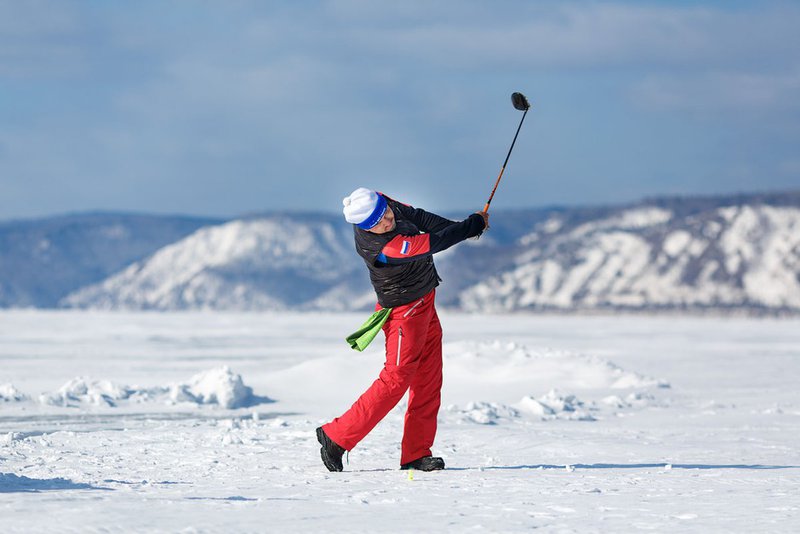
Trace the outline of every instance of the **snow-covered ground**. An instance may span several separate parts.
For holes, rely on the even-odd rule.
[[[0,516],[1,532],[186,531],[363,531],[518,531],[540,528],[552,531],[800,531],[800,320],[777,320],[604,316],[460,315],[441,313],[445,336],[445,388],[435,451],[446,459],[448,470],[432,473],[398,471],[403,402],[351,453],[344,473],[328,473],[321,464],[313,428],[341,413],[376,376],[382,363],[380,341],[361,354],[349,350],[343,338],[363,321],[362,314],[137,313],[0,311]]]

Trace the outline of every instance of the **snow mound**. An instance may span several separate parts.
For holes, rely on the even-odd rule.
[[[506,405],[490,402],[474,401],[466,404],[464,408],[454,405],[449,405],[446,409],[448,413],[454,415],[458,422],[467,422],[486,425],[493,425],[507,419],[512,419],[518,417],[520,413],[514,408]]]
[[[129,399],[136,391],[124,386],[118,385],[106,380],[94,380],[84,377],[76,377],[69,381],[55,392],[48,394],[43,394],[39,397],[41,403],[55,406],[72,407],[83,405],[115,407],[119,401]]]
[[[190,402],[198,404],[216,404],[229,409],[234,408],[250,406],[254,397],[252,388],[245,386],[240,375],[233,373],[228,366],[224,366],[194,375],[187,384],[181,384],[174,386],[170,389],[170,399],[174,402]]]
[[[604,405],[619,409],[626,408],[642,408],[651,405],[655,400],[654,396],[646,393],[638,392],[633,392],[622,398],[616,395],[612,395],[604,398],[601,401]]]
[[[512,420],[531,416],[542,421],[597,421],[603,415],[620,415],[619,410],[640,409],[651,405],[655,399],[652,395],[639,392],[631,393],[623,398],[615,395],[608,396],[599,401],[585,401],[572,394],[563,394],[552,388],[549,392],[537,398],[529,395],[524,397],[514,405],[483,401],[471,401],[462,406],[451,404],[445,409],[445,416],[459,423],[472,423],[486,425],[494,425]]]
[[[595,417],[588,412],[597,410],[595,403],[586,404],[574,395],[561,396],[557,390],[551,390],[546,394],[537,399],[531,396],[527,396],[522,399],[518,405],[521,412],[539,417],[543,420],[553,420],[558,419],[584,421],[596,421]]]
[[[0,402],[19,402],[24,401],[28,399],[27,395],[23,394],[18,390],[10,383],[0,384]]]
[[[14,442],[20,439],[22,434],[15,432],[9,432],[4,434],[0,434],[0,445],[9,445]]]
[[[48,405],[68,407],[94,406],[103,407],[116,407],[122,404],[135,404],[153,402],[167,404],[189,403],[199,405],[216,405],[229,409],[247,407],[266,402],[271,402],[270,398],[255,396],[252,389],[244,384],[240,375],[233,373],[227,365],[200,373],[194,376],[187,382],[147,388],[124,386],[105,380],[94,380],[83,377],[75,377],[55,392],[41,395],[40,402]]]
[[[566,390],[583,389],[630,389],[656,387],[670,387],[667,382],[626,370],[602,358],[562,350],[544,349],[535,350],[513,342],[492,341],[488,342],[459,342],[444,344],[444,356],[448,359],[448,373],[466,381],[477,381],[487,384],[508,384],[523,381],[528,383],[527,391],[534,390],[547,391],[554,388]]]
[[[543,348],[533,349],[514,342],[502,341],[464,341],[445,344],[443,349],[448,375],[446,397],[455,403],[447,409],[448,416],[459,422],[468,422],[480,424],[496,424],[510,419],[521,418],[542,420],[594,421],[609,416],[621,416],[653,405],[655,398],[650,392],[656,388],[670,388],[669,384],[665,381],[627,370],[601,357],[562,350]],[[531,391],[548,393],[531,395]],[[476,397],[485,401],[473,402]]]

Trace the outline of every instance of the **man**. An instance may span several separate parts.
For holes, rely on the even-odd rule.
[[[323,462],[330,471],[343,471],[342,458],[345,451],[351,451],[400,400],[408,389],[409,395],[402,441],[401,468],[430,471],[444,468],[444,459],[432,456],[431,448],[435,438],[442,380],[442,332],[434,304],[435,288],[441,282],[434,266],[432,255],[468,238],[480,235],[488,226],[488,212],[477,212],[459,223],[398,202],[379,192],[359,188],[343,200],[345,219],[354,225],[356,250],[366,263],[378,300],[376,310],[392,308],[383,327],[386,339],[386,360],[379,377],[343,415],[316,429]]]

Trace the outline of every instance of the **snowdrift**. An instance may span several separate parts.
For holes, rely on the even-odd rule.
[[[452,391],[444,396],[460,399],[458,403],[448,405],[442,416],[460,423],[495,424],[521,418],[531,418],[543,420],[595,421],[600,418],[618,415],[623,410],[639,409],[655,404],[655,398],[647,390],[671,387],[668,382],[626,370],[603,358],[560,350],[546,349],[534,349],[512,342],[491,341],[487,342],[461,342],[445,344],[444,351],[447,380]],[[497,398],[497,391],[504,391],[508,394],[502,400]],[[581,395],[569,392],[580,391]]]
[[[245,385],[240,375],[233,373],[227,365],[200,373],[192,377],[188,382],[171,384],[164,386],[144,387],[120,385],[106,380],[95,380],[84,377],[73,378],[55,392],[42,394],[38,399],[42,404],[65,407],[83,407],[90,406],[109,407],[145,403],[215,405],[229,409],[247,407],[271,401],[271,399],[254,395],[252,388]]]
[[[448,374],[464,381],[473,381],[477,378],[484,383],[515,383],[524,382],[536,389],[547,391],[554,388],[563,389],[625,389],[659,387],[669,387],[668,382],[628,371],[600,357],[561,350],[547,349],[532,349],[514,342],[491,341],[487,342],[458,342],[445,344],[443,348]]]
[[[9,383],[0,384],[0,402],[18,402],[22,401],[27,400],[28,397],[22,393],[11,384]]]

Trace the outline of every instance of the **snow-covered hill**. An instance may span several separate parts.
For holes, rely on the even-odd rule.
[[[232,309],[237,310],[307,308],[342,309],[351,307],[353,300],[349,293],[363,294],[369,288],[355,276],[360,261],[353,252],[351,230],[347,225],[336,225],[331,217],[311,215],[305,217],[280,216],[232,221],[221,225],[205,227],[100,283],[76,291],[61,301],[63,306],[109,309]]]
[[[800,192],[773,194],[655,199],[624,206],[553,208],[492,212],[492,228],[479,240],[466,242],[436,256],[437,269],[444,280],[436,295],[440,306],[478,312],[530,310],[623,310],[638,311],[687,310],[762,313],[800,313]],[[129,216],[122,225],[113,215],[95,216],[90,223],[44,233],[50,222],[26,223],[37,231],[8,233],[19,224],[0,225],[0,245],[7,243],[0,255],[0,307],[24,306],[98,308],[102,309],[365,310],[375,304],[366,269],[354,249],[351,227],[336,214],[264,214],[226,222],[136,220]]]
[[[733,203],[684,213],[653,204],[636,206],[577,224],[569,224],[563,213],[554,215],[520,238],[510,266],[459,293],[459,304],[466,310],[577,309],[736,309],[786,311],[800,311],[800,210],[797,206],[756,203]]]
[[[0,222],[0,307],[53,307],[65,296],[78,288],[101,281],[132,263],[145,257],[206,225],[220,223],[219,219],[191,217],[144,215],[116,213],[88,213],[40,219]]]

